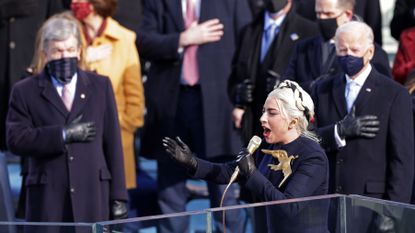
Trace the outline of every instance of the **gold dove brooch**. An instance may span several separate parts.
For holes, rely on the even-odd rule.
[[[262,149],[261,151],[266,154],[271,154],[274,158],[278,159],[279,163],[277,165],[273,164],[268,164],[268,167],[272,170],[276,171],[281,170],[284,176],[283,180],[279,184],[278,188],[280,188],[287,179],[292,173],[291,163],[294,159],[298,158],[298,155],[294,156],[292,155],[288,156],[287,152],[284,150],[270,150]]]

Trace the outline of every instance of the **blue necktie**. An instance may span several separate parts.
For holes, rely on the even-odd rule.
[[[359,91],[358,86],[359,88],[359,84],[354,81],[351,81],[347,83],[346,92],[346,96],[347,110],[349,113],[358,95]]]
[[[275,36],[279,31],[279,27],[275,24],[270,24],[263,34],[262,41],[261,50],[261,54],[260,61],[262,62],[266,55],[269,47],[271,44]]]

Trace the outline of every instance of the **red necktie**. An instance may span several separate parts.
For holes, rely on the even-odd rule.
[[[195,85],[198,81],[199,79],[199,75],[197,61],[197,52],[198,46],[194,45],[193,45],[186,47],[186,48],[184,52],[183,63],[183,78],[187,84],[191,86]],[[186,14],[184,18],[184,21],[186,29],[190,27],[191,24],[195,21],[197,21],[194,4],[193,5],[193,0],[186,0]]]
[[[61,98],[68,111],[70,111],[72,106],[73,100],[71,93],[69,89],[69,85],[64,85],[62,90],[62,94]]]

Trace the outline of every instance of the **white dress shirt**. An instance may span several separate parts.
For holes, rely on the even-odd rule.
[[[358,85],[355,85],[352,87],[357,89],[353,91],[356,91],[357,95],[355,96],[357,99],[358,94],[363,86],[370,73],[372,69],[372,66],[369,64],[367,68],[363,70],[364,71],[360,74],[352,81]],[[346,146],[346,140],[341,138],[338,133],[337,128],[337,123],[334,128],[334,135],[338,148],[340,148]],[[347,98],[347,89],[348,83],[349,83],[353,80],[346,74],[345,76],[346,80],[345,98]]]

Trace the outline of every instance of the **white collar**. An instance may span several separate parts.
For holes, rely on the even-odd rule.
[[[286,16],[286,14],[281,15],[281,16],[276,19],[274,19],[271,17],[269,12],[266,12],[264,18],[264,30],[267,30],[270,26],[274,24],[280,27],[282,23]]]

